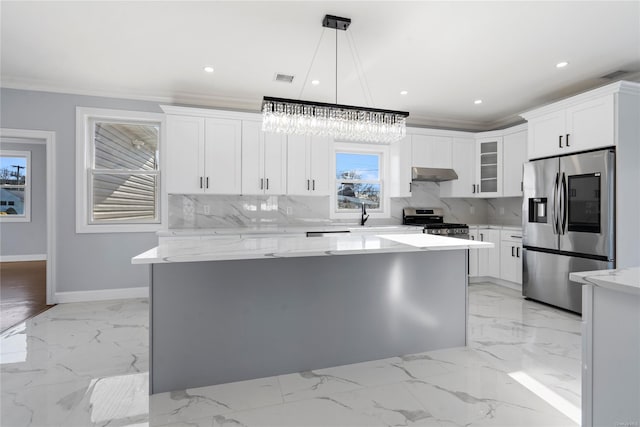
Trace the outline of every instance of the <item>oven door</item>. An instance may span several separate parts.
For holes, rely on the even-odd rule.
[[[560,221],[560,242],[559,249],[563,251],[602,257],[610,260],[614,260],[614,169],[615,155],[613,150],[603,150],[594,152],[580,154],[560,158],[560,188],[558,194],[559,217]]]

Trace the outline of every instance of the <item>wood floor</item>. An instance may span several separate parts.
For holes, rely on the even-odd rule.
[[[28,262],[10,262],[0,263],[0,331],[4,331],[13,326],[51,307],[46,305],[46,261],[30,261]]]

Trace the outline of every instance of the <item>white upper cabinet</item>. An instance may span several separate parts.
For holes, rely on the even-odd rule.
[[[518,132],[505,134],[503,138],[503,186],[502,197],[519,197],[523,195],[522,186],[523,163],[527,161],[527,130],[523,129]]]
[[[591,95],[592,91],[522,115],[529,122],[528,146],[528,159],[534,159],[552,156],[561,155],[615,145],[615,99],[613,93],[596,96]]]
[[[503,167],[502,152],[503,137],[484,137],[476,140],[476,181],[474,189],[476,196],[483,197],[498,197],[502,196],[502,179]]]
[[[205,192],[219,194],[239,194],[241,187],[241,120],[206,118],[205,123],[205,147],[204,152],[205,160],[204,164],[205,170]]]
[[[329,195],[329,185],[330,139],[323,137],[314,137],[298,135],[288,135],[287,140],[287,194],[292,195],[313,195],[324,196]]]
[[[262,132],[260,121],[242,121],[242,183],[241,187],[242,193],[247,195],[272,194],[277,195],[286,193],[286,163],[287,149],[286,136],[278,134]]]
[[[446,136],[422,135],[415,134],[411,135],[412,155],[412,166],[417,167],[440,168],[452,168],[452,137]]]
[[[447,181],[440,183],[440,191],[441,197],[476,197],[476,175],[475,171],[476,167],[476,141],[472,138],[460,138],[454,137],[452,141],[452,167],[458,176],[458,180]]]
[[[411,135],[407,135],[402,140],[390,145],[389,163],[390,173],[390,186],[389,191],[390,197],[411,197],[411,182],[412,152]]]
[[[196,117],[176,115],[167,115],[167,159],[165,168],[167,193],[174,194],[190,194],[199,193],[224,194],[239,194],[241,187],[241,120]]]

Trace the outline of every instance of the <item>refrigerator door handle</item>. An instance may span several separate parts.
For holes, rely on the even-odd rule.
[[[564,172],[562,175],[562,179],[561,183],[562,187],[560,193],[561,202],[560,205],[561,213],[560,217],[561,221],[561,229],[560,227],[561,233],[559,234],[566,234],[567,216],[568,211],[567,190],[567,185],[566,176]]]
[[[558,186],[558,182],[559,174],[557,173],[554,181],[553,192],[553,206],[551,211],[552,221],[552,229],[554,234],[558,234],[558,219],[557,210]]]

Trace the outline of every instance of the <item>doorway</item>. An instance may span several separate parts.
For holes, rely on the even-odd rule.
[[[0,332],[3,332],[17,324],[44,311],[55,303],[55,298],[53,238],[54,234],[54,177],[53,168],[55,148],[55,136],[53,132],[12,129],[2,128],[0,132]]]

